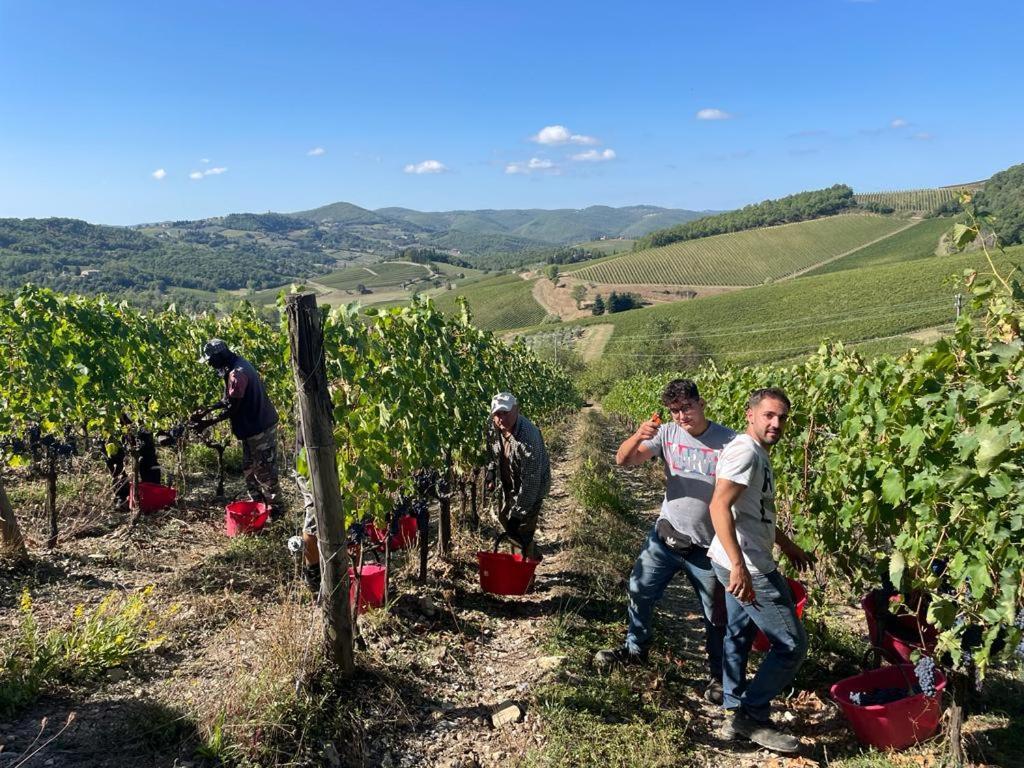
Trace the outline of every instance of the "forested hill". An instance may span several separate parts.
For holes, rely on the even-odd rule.
[[[837,184],[825,189],[803,192],[781,198],[748,205],[741,209],[705,217],[651,233],[639,239],[634,247],[638,250],[662,246],[681,241],[757,228],[801,221],[833,215],[857,206],[852,187],[842,184]],[[877,206],[864,206],[872,212],[891,213],[891,210],[876,210]]]
[[[130,228],[94,225],[75,219],[51,218],[47,219],[0,219],[0,288],[13,289],[30,282],[74,293],[105,293],[136,298],[143,292],[167,293],[173,288],[207,290],[269,287],[295,277],[322,271],[324,259],[320,251],[299,244],[265,243],[256,239],[215,236],[199,231],[189,236],[169,237]]]
[[[372,211],[345,202],[300,213],[240,213],[193,221],[175,221],[124,227],[95,225],[72,219],[0,219],[0,288],[15,288],[31,282],[69,292],[104,293],[138,300],[148,294],[152,304],[171,298],[183,302],[211,300],[193,292],[268,288],[326,272],[353,262],[370,262],[392,257],[410,247],[430,248],[480,268],[513,268],[538,259],[563,244],[602,237],[627,236],[702,215],[696,212],[644,206],[621,208],[596,206],[580,210],[499,210],[426,213],[397,208]]]

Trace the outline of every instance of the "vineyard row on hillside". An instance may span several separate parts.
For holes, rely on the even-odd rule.
[[[811,221],[690,240],[616,257],[572,271],[573,276],[581,280],[602,283],[751,286],[781,278],[895,232],[907,223],[900,220],[867,214],[857,215],[849,214]]]

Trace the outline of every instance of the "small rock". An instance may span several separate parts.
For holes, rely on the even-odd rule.
[[[425,617],[430,618],[434,617],[438,611],[437,607],[429,596],[421,596],[418,601],[418,606],[420,611]]]
[[[533,663],[539,671],[544,672],[550,671],[559,668],[565,662],[567,657],[564,655],[553,655],[536,658]]]
[[[518,723],[523,716],[523,712],[518,705],[510,701],[505,701],[497,706],[491,714],[491,723],[494,728],[500,728],[512,723]]]
[[[122,667],[114,667],[107,670],[106,674],[106,678],[109,682],[116,683],[120,682],[127,677],[127,673]]]
[[[332,768],[336,768],[341,765],[341,761],[340,756],[333,743],[328,741],[324,743],[323,750],[323,757]]]

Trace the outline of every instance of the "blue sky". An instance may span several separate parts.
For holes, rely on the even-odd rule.
[[[269,2],[83,3],[0,0],[0,217],[70,216],[112,224],[202,217],[240,211],[294,211],[342,200],[371,208],[398,205],[426,210],[648,204],[718,210],[841,181],[863,191],[942,185],[974,180],[1024,160],[1024,60],[1019,54],[1024,8],[1019,2],[961,3],[916,0],[669,3],[521,2]]]

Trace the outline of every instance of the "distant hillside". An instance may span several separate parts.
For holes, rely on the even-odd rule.
[[[312,274],[323,270],[323,257],[319,251],[290,241],[286,246],[271,247],[252,237],[167,238],[128,228],[93,225],[79,220],[52,218],[48,219],[0,219],[0,288],[16,288],[31,282],[68,292],[128,295],[152,291],[165,292],[176,288],[205,290],[270,287],[294,277]]]
[[[677,242],[667,246],[628,253],[565,268],[567,275],[584,282],[622,284],[656,284],[698,286],[750,286],[781,278],[889,235],[908,224],[905,220],[871,214],[847,214],[774,227],[762,228]]]
[[[346,202],[338,202],[307,211],[292,213],[288,216],[318,223],[358,224],[376,224],[385,222],[386,218],[374,212]]]
[[[593,324],[614,324],[614,332],[604,350],[621,375],[634,370],[653,370],[666,365],[677,371],[680,365],[695,366],[705,358],[740,364],[778,361],[811,353],[827,337],[850,342],[898,336],[926,328],[949,327],[955,318],[954,296],[960,289],[949,278],[962,274],[965,268],[986,269],[985,257],[976,252],[926,258],[900,263],[877,264],[850,271],[811,276],[725,294],[591,318],[551,329]],[[1024,257],[1024,247],[1017,246],[996,258],[1001,269]],[[904,337],[896,345],[906,347],[911,340]]]
[[[856,205],[851,187],[840,184],[828,188],[800,193],[747,206],[738,210],[701,218],[695,221],[656,231],[638,240],[636,246],[637,250],[668,245],[672,243],[716,235],[814,219],[839,213]]]
[[[568,244],[597,239],[601,237],[637,236],[665,226],[694,220],[708,213],[679,209],[669,209],[652,206],[633,206],[618,208],[603,206],[591,206],[581,209],[476,210],[472,211],[422,212],[399,208],[381,208],[376,213],[392,219],[398,218],[437,231],[445,230],[476,234],[506,235],[549,244]]]

